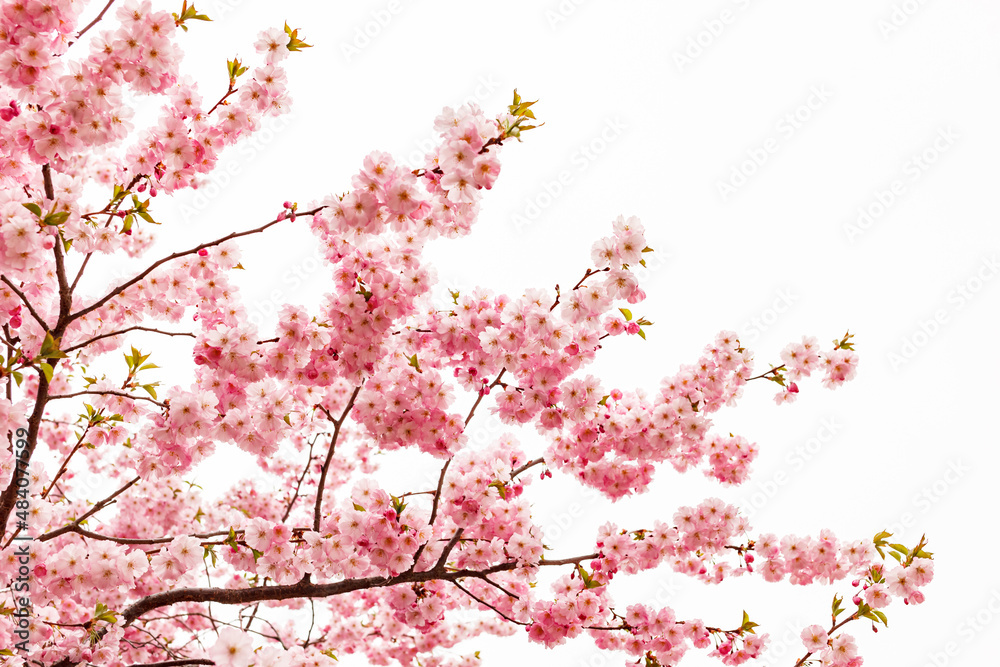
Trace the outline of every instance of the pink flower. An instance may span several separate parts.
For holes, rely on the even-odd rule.
[[[864,593],[864,597],[869,606],[876,610],[888,606],[891,601],[891,597],[886,589],[884,584],[878,583],[870,585]]]
[[[289,55],[288,45],[290,40],[285,31],[279,28],[271,28],[260,33],[257,42],[255,42],[255,47],[258,53],[264,53],[267,64],[273,64],[279,62],[284,59]]]
[[[209,657],[220,667],[245,667],[252,662],[253,656],[252,641],[248,635],[232,627],[223,627],[219,632],[217,641],[208,651]]]

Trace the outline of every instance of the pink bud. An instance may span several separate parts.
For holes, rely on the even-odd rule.
[[[752,553],[747,553],[744,558],[745,562],[749,564],[749,563],[753,563],[755,559]]]
[[[137,192],[141,193],[145,191],[147,186],[147,182],[141,182],[137,187]]]
[[[277,215],[276,220],[280,221],[284,220],[286,216],[286,212],[283,210]]]
[[[286,200],[282,204],[285,209],[290,209],[292,208],[292,204],[291,202]]]
[[[788,387],[788,392],[793,393],[797,393],[799,392],[799,388],[795,382],[791,382]]]
[[[150,190],[150,194],[152,197],[156,197],[157,195],[157,190],[155,187],[151,187]]]
[[[45,576],[47,573],[47,567],[43,564],[39,564],[34,567],[33,572],[35,576],[40,578]]]
[[[4,121],[9,121],[13,119],[17,114],[13,110],[8,107],[3,107],[5,108],[0,108],[0,118]]]
[[[854,597],[853,595],[852,602],[856,605],[860,605],[862,601],[861,597],[859,595],[855,595]]]
[[[198,251],[198,255],[202,257],[206,257],[210,253],[208,253],[207,249],[203,248]]]
[[[290,215],[290,221],[294,222],[296,219],[296,214],[293,209]]]
[[[858,579],[856,579],[852,581],[852,586],[856,587],[860,585],[860,580]]]

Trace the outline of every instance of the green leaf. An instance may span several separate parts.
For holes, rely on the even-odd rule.
[[[70,212],[66,211],[61,211],[47,215],[42,221],[44,225],[50,226],[54,226],[62,224],[70,217]]]
[[[217,556],[214,550],[214,546],[205,546],[204,549],[203,559],[210,557],[212,562],[212,565],[214,568],[217,564]]]
[[[506,500],[506,485],[499,481],[495,481],[491,483],[490,482],[489,487],[496,487],[502,499]]]
[[[155,401],[157,399],[157,395],[154,387],[160,383],[151,383],[149,384],[144,384],[140,386],[144,389]]]
[[[415,354],[410,357],[407,357],[408,361],[408,365],[415,368],[418,373],[422,373],[416,354]]]
[[[287,45],[288,51],[298,51],[304,48],[310,48],[312,46],[299,39],[297,35],[298,29],[291,29],[286,22],[284,28],[285,32],[289,37],[289,42]]]
[[[42,209],[36,204],[32,203],[21,204],[22,206],[31,212],[37,217],[41,217],[42,213]]]
[[[357,503],[353,503],[353,506],[355,510],[363,512],[366,511],[364,507]]]
[[[632,314],[630,310],[625,308],[619,308],[626,320],[627,321],[631,321],[632,319]]]
[[[886,615],[882,612],[878,610],[873,610],[872,612],[887,628],[887,619]]]
[[[655,250],[648,246],[647,246],[640,252],[644,253],[649,252],[655,252],[653,251]]]
[[[292,425],[290,420],[290,416],[291,415],[287,414],[283,416],[283,421],[290,426]]]
[[[48,363],[42,362],[40,364],[40,368],[45,376],[48,382],[52,381],[54,370],[52,366]]]
[[[638,335],[645,340],[646,340],[646,336],[644,331],[640,328],[638,332]]]
[[[47,332],[39,352],[39,358],[43,358],[47,359],[54,358],[65,358],[68,356],[61,352],[58,347],[59,341],[53,338],[50,332]]]

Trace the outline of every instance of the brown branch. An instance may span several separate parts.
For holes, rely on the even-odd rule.
[[[24,293],[16,286],[4,275],[0,275],[0,280],[7,284],[21,300],[24,305],[26,306],[28,311],[44,331],[48,332],[50,329],[49,325],[40,316],[29,301]]]
[[[456,531],[448,543],[443,550],[441,555],[432,570],[439,570],[444,568],[450,553],[458,543],[465,528],[460,527]]]
[[[65,472],[72,457],[79,450],[91,427],[89,423],[78,439],[78,441],[65,459],[47,487],[41,492],[40,498],[46,498],[53,488],[58,480]]]
[[[73,321],[100,308],[113,298],[131,286],[140,281],[161,265],[184,256],[195,254],[200,250],[218,245],[230,240],[262,232],[282,221],[275,219],[257,228],[240,232],[234,232],[217,240],[201,244],[191,249],[174,253],[155,262],[142,272],[115,288],[109,293],[96,302],[69,316],[69,320]],[[313,215],[326,207],[321,206],[306,212],[297,213],[298,216]]]
[[[169,336],[188,336],[194,338],[198,337],[194,333],[186,332],[170,332],[148,327],[140,326],[133,326],[120,330],[101,334],[82,342],[62,350],[65,354],[87,346],[101,339],[114,336],[121,335],[128,332],[137,330],[151,332]]]
[[[213,665],[217,664],[213,660],[198,658],[192,659],[183,659],[173,660],[151,663],[135,663],[127,667],[180,667],[188,665]]]
[[[333,420],[334,426],[334,432],[332,436],[330,445],[320,476],[318,483],[317,493],[314,516],[313,530],[318,532],[320,528],[321,510],[326,478],[333,456],[341,428],[355,402],[356,398],[362,388],[359,384],[354,390],[349,400],[347,405],[338,420]],[[327,414],[329,418],[329,412]]]
[[[115,0],[108,0],[108,2],[97,16],[78,33],[76,39],[68,43],[67,48],[77,42],[84,34],[101,20],[110,7],[114,4]]]
[[[109,505],[113,503],[115,498],[141,480],[138,476],[133,479],[107,497],[98,502],[86,513],[77,519],[72,523],[51,531],[36,539],[41,540],[49,540],[59,536],[68,532],[75,532],[84,521]]]
[[[771,374],[781,370],[785,369],[785,364],[772,368],[768,371],[757,376],[752,377],[747,380],[747,382],[754,380],[763,378]]]
[[[312,464],[314,446],[319,437],[318,433],[309,443],[309,451],[306,464],[303,469],[302,473],[297,482],[294,493],[286,508],[281,520],[282,523],[287,520],[295,501],[298,497],[301,486]]]
[[[467,426],[471,420],[478,406],[487,393],[483,390],[479,390],[477,398],[465,420],[464,424]],[[489,390],[501,383],[501,379],[507,369],[503,368],[502,367],[497,377],[488,386]]]
[[[456,581],[450,582],[464,593],[481,604],[490,609],[506,620],[513,623],[523,626],[527,626],[531,624],[516,620],[508,616],[491,604],[480,598],[464,587]]]
[[[105,541],[110,541],[120,544],[132,545],[157,544],[167,544],[173,541],[176,537],[150,538],[127,538],[101,534],[84,529],[75,523],[54,530],[35,538],[36,541],[47,541],[66,533],[73,533],[88,538]],[[230,534],[226,531],[216,531],[208,533],[194,534],[189,536],[202,540]]]
[[[515,469],[511,473],[511,478],[514,478],[523,472],[527,470],[536,465],[545,463],[544,458],[540,457],[530,461],[523,465]]]
[[[134,400],[144,400],[153,403],[162,408],[167,408],[166,404],[150,397],[133,395],[128,393],[112,390],[86,390],[73,393],[49,396],[49,400],[53,400],[71,398],[87,395],[109,395],[118,396]]]

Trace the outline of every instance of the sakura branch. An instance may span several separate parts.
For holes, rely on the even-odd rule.
[[[620,577],[661,567],[709,584],[749,576],[801,585],[852,580],[853,592],[835,597],[830,623],[805,629],[805,658],[844,667],[860,660],[843,628],[848,619],[883,624],[888,603],[920,604],[934,571],[924,540],[911,549],[881,533],[871,538],[753,534],[738,508],[714,498],[664,511],[661,522],[633,530],[604,522],[590,547],[564,555],[533,508],[541,484],[561,473],[612,500],[648,491],[666,464],[736,486],[749,477],[758,446],[738,434],[714,433],[713,415],[736,405],[751,379],[777,382],[779,404],[791,401],[814,372],[833,390],[853,378],[859,361],[849,332],[825,348],[809,336],[780,350],[781,364],[754,376],[754,357],[733,332],[721,331],[688,365],[654,378],[654,389],[609,387],[587,370],[608,337],[625,333],[647,338],[648,320],[631,312],[646,296],[637,270],[652,251],[640,219],[619,215],[582,260],[588,268],[570,290],[529,289],[510,296],[479,286],[436,304],[425,244],[468,235],[500,172],[502,152],[540,124],[520,94],[492,117],[473,105],[444,110],[434,122],[439,138],[420,165],[403,165],[383,151],[365,156],[346,192],[317,192],[301,206],[289,197],[253,228],[226,233],[204,219],[205,238],[159,258],[147,256],[159,223],[156,202],[198,185],[218,163],[222,151],[252,137],[267,118],[288,112],[285,58],[310,46],[287,24],[260,33],[253,57],[228,60],[228,86],[205,103],[196,85],[180,77],[180,33],[208,17],[183,0],[174,14],[135,0],[95,5],[96,18],[80,28],[80,2],[28,3],[0,0],[0,38],[19,65],[0,69],[0,90],[15,101],[0,109],[0,207],[2,211],[0,305],[7,401],[0,403],[0,422],[12,446],[15,428],[28,431],[17,457],[0,449],[0,519],[6,546],[0,553],[0,583],[12,605],[26,530],[38,632],[5,649],[27,663],[70,665],[334,665],[337,654],[359,653],[375,664],[477,664],[476,655],[447,655],[484,633],[521,635],[549,647],[588,634],[598,647],[649,667],[675,665],[693,649],[733,666],[761,656],[768,638],[745,611],[739,625],[702,623],[669,609],[615,602]],[[281,253],[278,224],[305,227],[321,252],[323,296],[311,307],[279,303],[273,330],[252,320],[234,272],[270,270],[240,257],[242,241],[266,232]],[[125,339],[141,331],[155,341],[194,339],[183,382],[161,387],[165,372]],[[380,466],[401,452],[410,467],[424,466],[431,490],[389,493]],[[114,271],[127,256],[144,268],[92,295],[81,278],[98,260]],[[253,480],[209,473],[205,490],[189,479],[197,471],[224,469],[236,449],[256,464]],[[472,419],[488,409],[506,430],[473,445]],[[129,369],[120,384],[93,370],[122,352]],[[0,636],[22,638],[18,618],[0,613]],[[523,427],[542,434],[542,443],[523,448],[516,435]],[[86,35],[89,52],[73,60],[67,46]],[[94,479],[109,480],[112,492],[93,499]],[[482,622],[458,623],[454,613],[472,609]],[[542,570],[556,574],[553,588],[538,585]],[[133,131],[122,119],[155,118]]]

